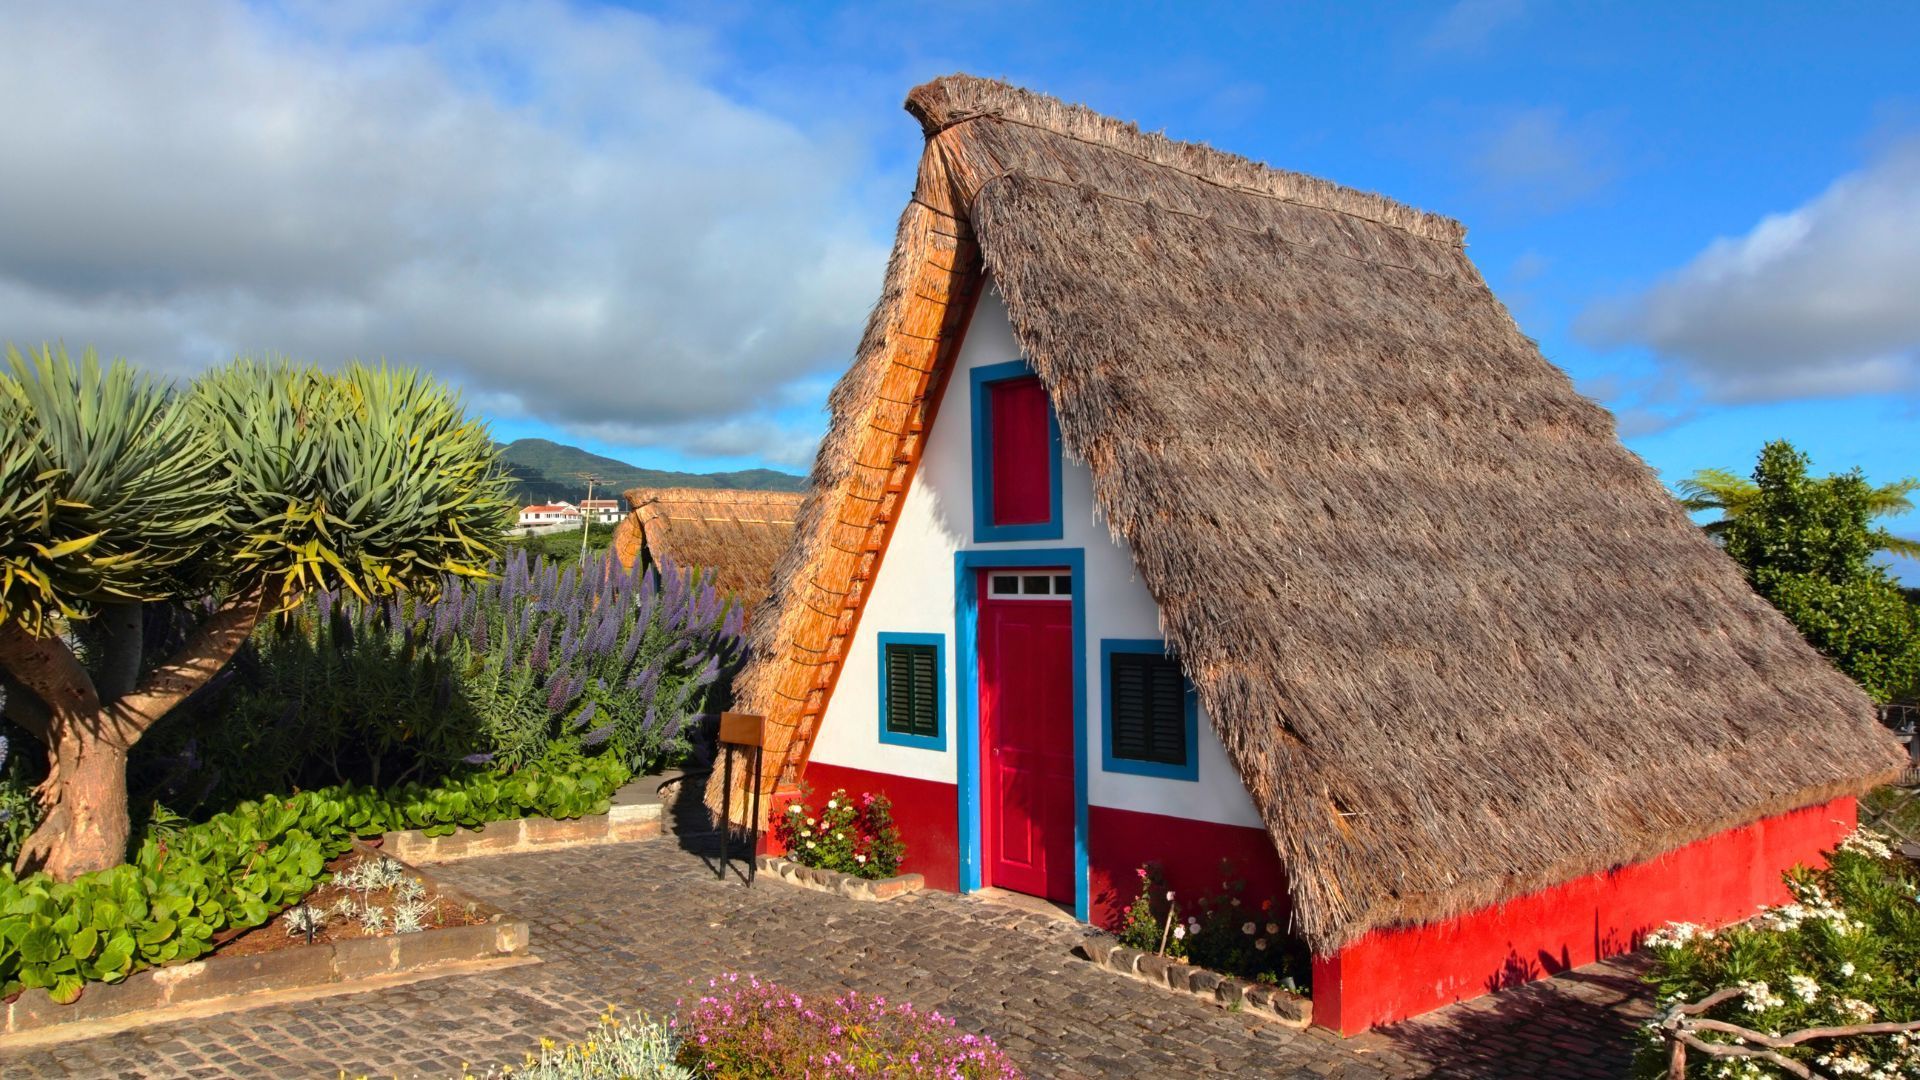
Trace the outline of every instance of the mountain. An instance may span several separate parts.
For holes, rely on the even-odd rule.
[[[565,500],[576,504],[586,497],[586,476],[596,476],[595,497],[613,497],[634,487],[684,487],[792,491],[804,490],[806,478],[765,468],[706,474],[647,469],[545,439],[526,438],[498,447],[502,461],[516,480],[514,496],[524,504]]]

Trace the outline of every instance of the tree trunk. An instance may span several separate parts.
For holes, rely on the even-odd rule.
[[[126,752],[85,731],[63,732],[52,752],[54,773],[41,795],[46,815],[23,845],[15,868],[20,873],[44,871],[65,882],[80,874],[114,866],[126,860],[130,829],[126,775]]]
[[[108,869],[125,861],[130,830],[126,768],[128,751],[153,724],[218,672],[246,639],[275,594],[257,585],[231,596],[192,632],[177,653],[132,686],[126,685],[139,666],[127,666],[124,655],[108,655],[98,682],[84,670],[62,636],[30,633],[16,623],[0,623],[0,664],[17,684],[31,690],[46,709],[22,711],[30,732],[45,743],[51,772],[37,791],[46,816],[23,846],[15,865],[20,875],[42,869],[61,882],[88,872]],[[102,637],[120,647],[139,648],[138,611],[103,609]]]

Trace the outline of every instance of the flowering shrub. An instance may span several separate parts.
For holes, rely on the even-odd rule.
[[[1682,922],[1651,933],[1644,939],[1656,962],[1647,979],[1656,987],[1662,1007],[1697,1002],[1727,987],[1739,992],[1702,1015],[1775,1038],[1811,1028],[1920,1021],[1920,871],[1892,855],[1883,839],[1862,829],[1829,854],[1826,869],[1795,868],[1786,875],[1793,902],[1763,910],[1752,920],[1714,932]],[[1920,1031],[1822,1038],[1774,1052],[1812,1067],[1817,1075],[1866,1077],[1875,1080],[1920,1077]],[[1704,1061],[1697,1050],[1692,1057],[1701,1076],[1784,1077],[1791,1074],[1771,1063],[1755,1059]],[[1647,1045],[1636,1062],[1640,1075],[1665,1076],[1667,1045],[1655,1022],[1646,1029]],[[1696,1038],[1719,1043],[1741,1043],[1732,1033],[1695,1029]]]
[[[989,1037],[959,1032],[954,1021],[936,1011],[922,1012],[907,1003],[889,1005],[885,998],[851,992],[815,1006],[800,995],[750,976],[730,974],[709,981],[704,993],[690,1003],[683,1001],[673,1026],[681,1042],[681,1061],[706,1075],[744,1080],[786,1080],[801,1077],[925,1077],[946,1080],[1016,1080],[1023,1075]]]
[[[835,791],[818,812],[803,800],[791,803],[772,823],[776,840],[787,849],[789,856],[802,864],[871,879],[887,878],[897,874],[906,849],[891,813],[891,802],[883,795],[863,794],[853,799],[842,789]]]
[[[1310,981],[1310,956],[1303,944],[1288,934],[1271,897],[1256,905],[1244,900],[1245,881],[1233,876],[1231,864],[1223,860],[1220,891],[1199,897],[1191,908],[1183,908],[1181,898],[1167,886],[1156,863],[1137,868],[1141,890],[1114,930],[1122,945],[1179,959],[1211,970],[1304,992]]]
[[[686,720],[702,711],[708,690],[740,650],[741,610],[697,573],[667,565],[628,572],[606,553],[566,566],[517,553],[489,567],[492,577],[478,581],[449,576],[436,596],[363,601],[349,594],[315,593],[285,618],[263,626],[224,676],[145,740],[133,768],[140,802],[156,801],[187,815],[269,793],[351,782],[383,787],[405,780],[432,781],[482,768],[507,774],[560,752],[578,757],[616,756],[635,773],[675,762],[687,751]]]

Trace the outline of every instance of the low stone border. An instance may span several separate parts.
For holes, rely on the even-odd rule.
[[[1270,985],[1246,981],[1121,945],[1114,937],[1097,933],[1074,947],[1074,953],[1103,968],[1160,987],[1192,995],[1223,1006],[1238,1006],[1249,1012],[1299,1029],[1311,1025],[1312,1000]]]
[[[299,946],[244,956],[211,955],[195,961],[138,971],[119,983],[87,984],[79,1000],[63,1005],[52,1002],[45,989],[27,989],[5,1005],[0,1045],[16,1041],[37,1041],[48,1029],[115,1021],[122,1027],[160,1020],[162,1016],[134,1019],[133,1014],[197,1005],[214,1012],[250,1007],[257,995],[289,991],[308,991],[340,984],[339,993],[352,991],[351,982],[526,957],[530,929],[525,921],[452,889],[408,866],[437,895],[452,901],[485,921],[472,925],[424,930],[414,933]],[[357,844],[364,854],[374,850]]]
[[[758,855],[755,860],[759,872],[801,887],[864,901],[886,901],[924,889],[924,877],[916,873],[900,875],[882,879],[865,879],[835,871],[807,866],[793,860],[773,855]]]
[[[419,864],[442,863],[483,856],[650,839],[662,834],[662,806],[657,787],[677,777],[648,776],[636,779],[615,793],[608,813],[574,819],[533,818],[494,822],[477,829],[461,829],[444,836],[429,836],[422,830],[391,831],[381,838],[382,849],[404,862]]]

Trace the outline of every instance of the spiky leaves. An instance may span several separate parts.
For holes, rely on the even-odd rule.
[[[10,347],[6,372],[0,372],[0,427],[7,442],[0,452],[0,623],[16,619],[33,629],[50,613],[79,617],[101,602],[171,599],[199,583],[197,565],[225,532],[229,482],[210,434],[196,423],[171,391],[119,361],[103,368],[90,351],[77,364],[62,350],[42,349],[25,356]]]
[[[335,376],[311,368],[241,362],[204,377],[196,387],[197,410],[225,446],[233,490],[234,564],[241,575],[267,581],[287,605],[316,588],[373,598],[405,587],[433,592],[443,574],[481,576],[511,513],[507,479],[498,467],[486,427],[465,415],[457,396],[415,372],[354,364]]]
[[[413,587],[433,592],[443,574],[480,574],[510,511],[488,435],[444,388],[414,374],[354,366],[335,376],[310,367],[240,361],[174,393],[119,362],[103,370],[90,355],[76,366],[61,352],[44,349],[29,359],[12,353],[0,390],[6,436],[0,467],[0,669],[43,708],[8,710],[48,745],[51,771],[41,796],[46,817],[21,848],[19,865],[63,878],[112,865],[124,857],[127,828],[125,754],[151,726],[220,671],[271,604],[292,605],[313,589],[337,589],[371,597]],[[170,658],[144,666],[140,618],[102,619],[116,645],[88,671],[73,653],[67,623],[115,605],[203,598],[214,603]]]

